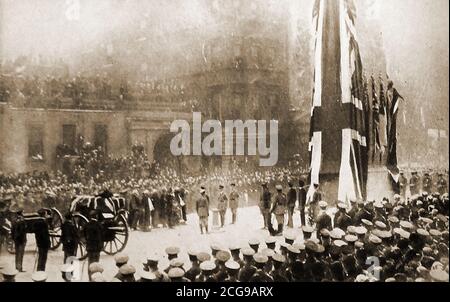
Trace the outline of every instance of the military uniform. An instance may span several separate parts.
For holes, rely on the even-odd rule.
[[[48,251],[51,245],[50,240],[50,236],[49,232],[48,225],[44,218],[40,218],[35,224],[35,234],[36,244],[38,248],[38,258],[37,271],[45,271],[46,267],[47,257]]]
[[[253,257],[255,263],[255,267],[256,269],[252,276],[250,277],[249,282],[273,282],[273,278],[263,270],[265,266],[268,261],[268,257],[267,256],[260,253],[256,253]]]
[[[218,197],[218,210],[220,215],[221,227],[224,227],[225,222],[225,218],[227,207],[227,205],[228,199],[226,195],[223,191],[220,191]],[[220,188],[223,189],[223,187]]]
[[[196,203],[196,210],[199,217],[199,221],[201,233],[203,234],[203,229],[204,227],[207,234],[208,232],[208,227],[209,207],[209,202],[204,193],[203,193]]]
[[[432,179],[428,172],[424,174],[422,181],[422,192],[425,192],[432,193]]]
[[[419,189],[420,191],[419,184],[419,177],[418,177],[416,172],[413,172],[409,183],[411,196],[413,196],[419,194]]]
[[[19,272],[23,271],[22,267],[25,248],[27,241],[27,236],[26,223],[22,215],[18,215],[17,220],[13,222],[11,230],[11,235],[15,245],[15,264],[16,268]]]
[[[317,187],[314,192],[311,200],[309,204],[309,212],[310,218],[314,221],[316,221],[319,211],[319,203],[322,199],[322,194],[318,187]]]
[[[88,264],[99,261],[100,257],[100,253],[103,248],[103,239],[102,226],[96,219],[92,219],[84,226],[84,233],[86,240],[86,248],[88,259]]]
[[[334,226],[335,228],[339,228],[345,230],[346,230],[348,226],[352,225],[352,219],[345,211],[345,209],[340,209],[340,211],[335,215],[334,220]]]
[[[282,234],[284,223],[284,216],[286,212],[287,205],[287,201],[286,196],[278,187],[277,190],[277,195],[275,196],[271,211],[271,212],[275,214],[275,216],[278,226],[277,232]]]
[[[306,225],[305,208],[306,204],[307,194],[305,189],[302,184],[300,187],[298,191],[298,201],[300,214],[301,224],[302,226]]]
[[[292,228],[293,226],[293,215],[295,207],[295,205],[297,197],[297,192],[290,184],[290,187],[287,194],[287,200],[288,220],[288,226]]]
[[[264,224],[264,228],[268,228],[268,226],[270,223],[270,215],[271,199],[272,195],[267,186],[263,187],[263,191],[260,198],[260,202],[259,205],[260,211],[263,217]]]
[[[236,190],[234,184],[232,184],[232,191],[230,192],[229,199],[229,206],[231,210],[232,214],[232,224],[234,224],[236,223],[237,215],[237,210],[239,206],[239,195]]]
[[[243,254],[244,258],[244,265],[239,272],[238,276],[238,280],[241,282],[248,282],[250,279],[255,273],[257,269],[252,264],[252,258],[254,254],[255,256],[255,252],[254,250],[250,248],[245,248],[247,249],[242,249],[241,252]]]
[[[332,220],[331,216],[326,213],[326,211],[320,211],[318,217],[317,216],[316,227],[318,232],[319,232],[323,229],[332,230]],[[317,238],[319,238],[318,236]]]
[[[61,227],[61,242],[63,246],[64,256],[64,263],[66,263],[67,258],[74,256],[76,256],[76,253],[78,245],[78,232],[75,226],[72,221],[69,217],[66,217],[66,219]]]
[[[437,189],[437,190],[441,195],[447,192],[448,192],[447,182],[443,176],[444,175],[440,174],[436,185]]]

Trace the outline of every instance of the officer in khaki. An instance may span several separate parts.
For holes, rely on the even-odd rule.
[[[231,183],[231,191],[229,197],[229,206],[231,210],[232,214],[232,224],[234,224],[236,223],[237,215],[237,210],[239,206],[239,195],[237,191],[236,192],[235,184],[233,183]]]
[[[219,185],[218,204],[218,208],[220,216],[221,223],[221,227],[224,227],[225,221],[225,216],[228,205],[227,206],[228,200],[228,199],[224,191],[223,192],[224,187],[223,185]]]
[[[278,226],[277,233],[282,235],[284,223],[284,218],[287,208],[287,202],[286,195],[282,192],[282,188],[281,184],[276,186],[277,193],[275,196],[273,204],[271,209],[271,213],[274,213]]]
[[[208,227],[209,207],[209,202],[204,189],[201,189],[200,194],[201,192],[201,197],[197,200],[196,205],[196,210],[199,217],[199,224],[201,232],[202,235],[203,233],[203,227],[205,230],[207,234],[208,232]]]

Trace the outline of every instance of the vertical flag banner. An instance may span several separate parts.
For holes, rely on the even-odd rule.
[[[353,0],[317,0],[314,7],[313,16],[315,28],[315,64],[313,97],[311,114],[310,147],[311,160],[310,171],[311,189],[314,183],[320,184],[320,174],[338,175],[338,199],[344,202],[354,198],[365,198],[368,167],[368,143],[366,137],[366,120],[368,108],[367,100],[365,96],[362,64],[355,27],[356,11]]]

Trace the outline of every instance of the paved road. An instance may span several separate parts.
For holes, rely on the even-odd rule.
[[[258,207],[239,208],[237,224],[231,226],[231,212],[228,210],[226,218],[227,223],[223,229],[213,229],[209,234],[201,235],[198,226],[198,218],[194,215],[188,215],[188,224],[178,226],[173,229],[160,228],[154,229],[149,232],[132,231],[126,248],[123,252],[130,256],[130,263],[136,267],[137,271],[136,277],[139,277],[139,272],[142,267],[142,260],[146,259],[147,254],[154,253],[161,255],[162,259],[160,263],[161,268],[167,267],[168,262],[164,252],[165,248],[172,245],[178,246],[181,250],[180,258],[184,259],[188,262],[187,250],[192,247],[209,252],[211,251],[209,247],[212,242],[218,242],[224,244],[227,248],[232,242],[241,246],[248,246],[247,243],[250,238],[257,238],[263,241],[268,235],[268,231],[261,229],[263,225],[263,221]],[[20,273],[17,277],[17,281],[30,281],[32,273],[34,269],[37,256],[34,240],[34,235],[29,234],[24,263],[25,273]],[[48,281],[57,282],[62,281],[59,270],[63,260],[63,253],[60,247],[57,251],[49,251],[47,266],[46,270],[49,276]],[[102,253],[100,261],[105,268],[104,276],[110,281],[117,272],[114,261],[114,257]],[[0,261],[10,264],[14,264],[14,256],[10,255],[3,251],[0,257]],[[297,227],[292,230],[298,235],[297,241],[303,240],[299,227],[299,216],[297,212],[293,224]],[[87,281],[87,261],[80,262],[80,268],[82,272],[82,281]],[[212,218],[210,215],[210,227],[212,224]],[[282,239],[281,235],[278,240]]]

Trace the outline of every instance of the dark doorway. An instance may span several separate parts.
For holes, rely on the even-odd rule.
[[[71,148],[74,148],[76,144],[76,126],[72,124],[65,124],[64,126],[63,124],[62,134],[62,138],[63,144]]]
[[[94,130],[94,146],[97,147],[101,147],[106,154],[107,152],[107,141],[108,139],[107,126],[102,124],[96,124]]]

